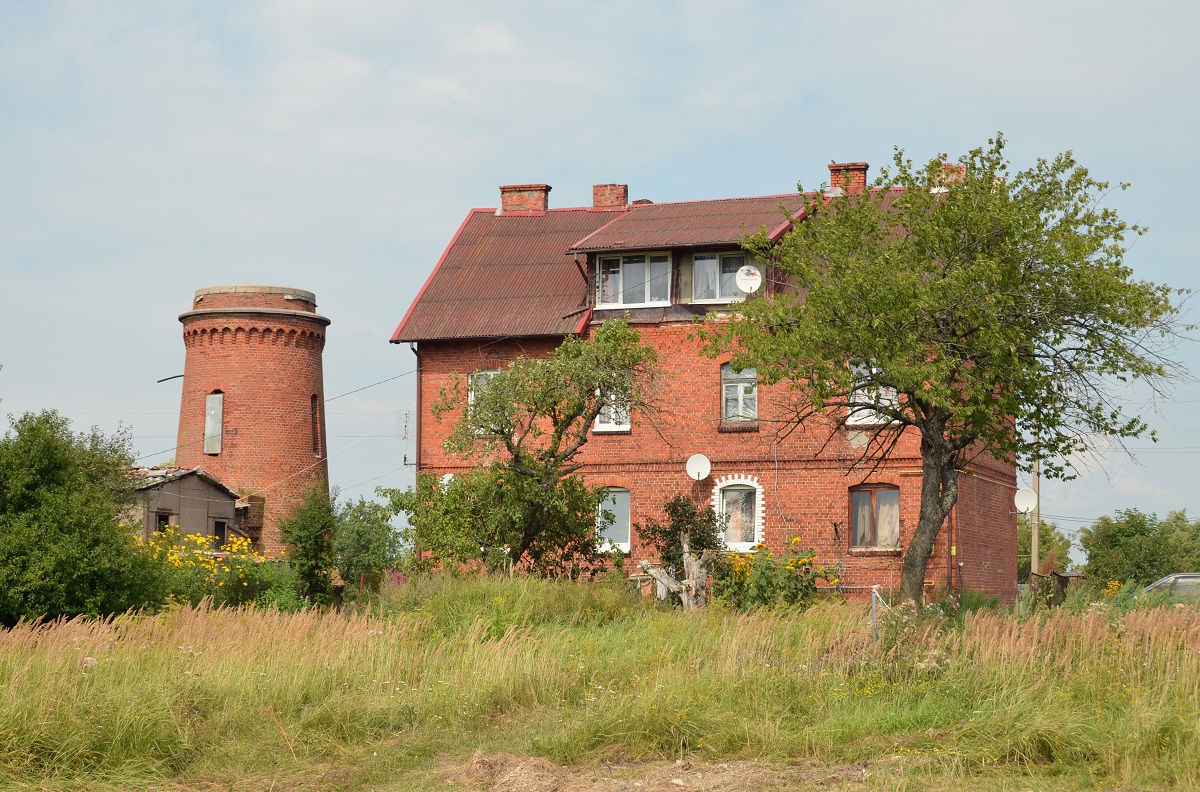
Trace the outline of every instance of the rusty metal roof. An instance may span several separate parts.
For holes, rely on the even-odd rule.
[[[632,204],[603,227],[570,246],[572,252],[586,252],[616,250],[643,250],[653,248],[689,248],[738,243],[741,238],[765,228],[770,233],[780,231],[788,221],[781,207],[796,215],[804,207],[805,196],[798,193],[781,195],[686,202]]]
[[[475,209],[470,212],[390,340],[395,342],[516,336],[554,336],[570,334],[579,327],[589,305],[587,282],[567,251],[571,245],[612,219],[613,212],[588,209],[558,209],[536,214],[497,214],[494,209]]]

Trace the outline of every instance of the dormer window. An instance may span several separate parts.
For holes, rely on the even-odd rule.
[[[598,256],[597,307],[635,307],[668,305],[670,301],[671,260],[667,253],[644,253],[618,256]]]
[[[693,302],[727,302],[744,300],[746,295],[736,287],[736,273],[746,262],[745,253],[736,254],[698,254],[694,256],[693,275]]]

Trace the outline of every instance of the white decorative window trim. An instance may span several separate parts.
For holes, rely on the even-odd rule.
[[[753,488],[755,492],[754,542],[727,542],[727,547],[731,550],[741,552],[752,551],[756,545],[764,541],[765,503],[765,491],[758,478],[750,475],[732,474],[715,479],[712,497],[712,506],[717,515],[723,515],[722,496],[722,490],[733,486]]]

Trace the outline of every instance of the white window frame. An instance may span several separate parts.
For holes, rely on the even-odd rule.
[[[604,402],[593,423],[593,433],[604,433],[627,432],[631,430],[631,405],[615,403],[598,389],[596,393]]]
[[[485,385],[493,378],[503,373],[502,370],[481,369],[471,372],[467,378],[467,402],[468,406],[473,405],[475,401],[476,392],[480,384]]]
[[[701,304],[726,304],[745,300],[746,294],[742,292],[734,285],[731,293],[727,294],[722,293],[721,282],[721,271],[724,261],[729,258],[740,258],[741,262],[737,268],[753,262],[751,256],[744,252],[730,252],[726,253],[703,253],[694,255],[692,265],[692,303]],[[717,270],[716,297],[697,297],[697,290],[700,282],[698,263],[701,259],[715,259],[717,263]]]
[[[600,309],[617,308],[657,307],[671,305],[672,256],[669,251],[648,251],[616,254],[597,254],[596,259],[596,307]],[[625,297],[624,277],[625,267],[627,259],[642,257],[646,268],[645,290],[642,301],[605,301],[603,292],[605,263],[616,263],[619,269],[620,286],[617,292],[621,297]],[[666,299],[648,300],[650,283],[657,277],[666,277]],[[650,271],[652,257],[665,257],[666,272],[657,276],[651,276]]]
[[[869,386],[852,389],[849,402],[854,403],[870,402],[883,407],[894,408],[899,405],[898,393],[894,387]],[[892,423],[892,419],[872,409],[860,407],[850,407],[845,422],[847,426],[877,426]],[[882,369],[875,367],[863,368],[864,376],[871,376],[881,373]]]
[[[206,394],[205,403],[205,415],[203,445],[203,453],[209,455],[219,455],[222,449],[223,431],[223,400],[224,394],[221,390]]]
[[[752,552],[756,546],[764,541],[764,520],[765,516],[764,489],[756,476],[734,474],[718,478],[715,483],[712,498],[712,505],[717,514],[723,518],[725,513],[724,504],[724,490],[738,491],[753,490],[755,494],[754,523],[754,537],[752,542],[725,542],[728,549],[737,552]]]
[[[868,485],[852,488],[849,492],[849,500],[850,516],[849,523],[850,545],[851,549],[866,550],[897,550],[901,548],[900,540],[899,487],[892,485]],[[878,492],[886,492],[895,493],[896,503],[896,521],[895,531],[896,539],[895,544],[879,544],[879,517]],[[855,495],[869,495],[870,501],[870,517],[871,521],[870,532],[873,542],[869,544],[857,544],[856,521],[857,511],[854,506]]]
[[[756,368],[746,368],[739,372],[733,371],[731,363],[725,363],[720,366],[721,378],[721,421],[727,423],[757,423],[759,414],[758,407],[758,380]],[[734,415],[726,414],[727,391],[731,388],[735,390],[737,401],[737,409]],[[747,414],[745,407],[745,401],[748,396],[753,396],[755,407],[752,415]],[[744,388],[753,380],[753,392],[748,394]]]
[[[623,553],[627,554],[631,552],[632,521],[631,516],[631,493],[627,488],[619,487],[606,487],[605,496],[598,506],[596,524],[597,535],[601,541],[601,551],[610,548],[614,548]],[[626,542],[618,542],[603,536],[602,531],[602,519],[604,511],[610,511],[614,516],[613,526],[619,524],[619,514],[612,510],[606,508],[610,501],[610,493],[619,493],[625,493],[626,504],[624,519],[626,531]],[[607,547],[603,546],[606,540]]]

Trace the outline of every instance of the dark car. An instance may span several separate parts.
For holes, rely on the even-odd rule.
[[[1166,576],[1144,588],[1145,593],[1161,592],[1166,593],[1173,598],[1194,601],[1200,601],[1200,573],[1178,573]]]

